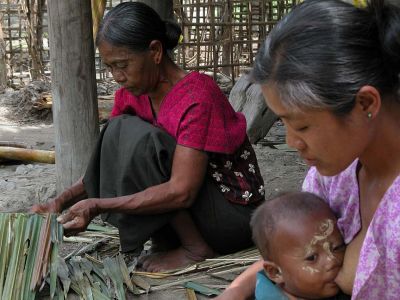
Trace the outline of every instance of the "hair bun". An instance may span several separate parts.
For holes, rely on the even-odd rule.
[[[168,20],[164,20],[165,26],[165,37],[166,35],[165,46],[167,50],[169,50],[174,48],[177,46],[180,36],[182,32],[180,27],[176,22]]]
[[[380,41],[382,48],[382,52],[384,60],[387,65],[388,69],[392,70],[396,72],[395,76],[397,76],[400,71],[400,6],[398,2],[381,0],[370,0],[370,7],[371,13],[375,16],[379,34]]]

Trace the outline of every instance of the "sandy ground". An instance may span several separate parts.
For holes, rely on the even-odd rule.
[[[56,195],[55,182],[55,165],[24,162],[0,162],[0,211],[22,211],[39,202],[44,202]],[[25,143],[29,148],[48,150],[54,150],[54,132],[51,117],[44,112],[39,116],[31,116],[29,105],[23,105],[22,101],[28,101],[32,95],[27,94],[26,98],[16,95],[10,90],[0,96],[0,141],[11,141]],[[266,197],[267,199],[276,194],[283,191],[299,189],[307,168],[295,152],[288,149],[286,145],[278,145],[279,149],[275,149],[261,145],[255,145],[255,149],[258,159],[262,175],[265,181]],[[187,299],[184,289],[174,289],[174,290],[155,293],[140,297],[140,299]],[[279,140],[284,139],[284,128],[278,121],[268,134],[268,139]],[[208,299],[201,296],[197,299]]]

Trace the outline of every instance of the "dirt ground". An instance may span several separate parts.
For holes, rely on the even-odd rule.
[[[35,149],[54,150],[54,132],[51,114],[45,111],[33,112],[31,103],[41,90],[48,90],[48,85],[40,83],[24,91],[14,91],[10,89],[0,96],[0,141],[17,142],[24,143],[27,147]],[[55,182],[55,165],[24,162],[10,162],[0,161],[0,211],[24,211],[35,203],[44,202],[56,195]],[[299,189],[307,168],[295,152],[287,148],[286,144],[278,145],[278,150],[259,144],[254,146],[264,181],[267,199],[280,192]],[[140,297],[140,299],[185,299],[184,290],[180,290],[159,292]],[[284,140],[284,128],[278,120],[266,138],[273,140]],[[206,299],[199,296],[198,299]]]

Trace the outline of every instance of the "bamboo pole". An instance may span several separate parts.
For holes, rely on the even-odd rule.
[[[25,143],[10,141],[1,141],[0,139],[0,146],[4,147],[8,147],[23,148],[27,148],[27,145]]]
[[[55,156],[54,151],[37,150],[12,147],[4,147],[0,146],[0,158],[3,158],[11,160],[32,161],[45,163],[54,164],[55,162]]]

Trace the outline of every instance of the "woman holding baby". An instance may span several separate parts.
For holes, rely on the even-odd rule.
[[[253,77],[260,84],[268,106],[284,121],[287,132],[287,144],[296,149],[311,167],[303,185],[303,190],[317,195],[325,200],[338,218],[337,224],[347,246],[342,266],[335,281],[344,293],[352,295],[352,299],[398,299],[400,292],[400,140],[400,9],[398,1],[371,0],[364,6],[357,6],[338,0],[308,0],[294,8],[273,30],[261,48],[254,66]],[[258,262],[237,278],[219,299],[244,299],[254,292],[256,272],[263,268],[263,262]]]

